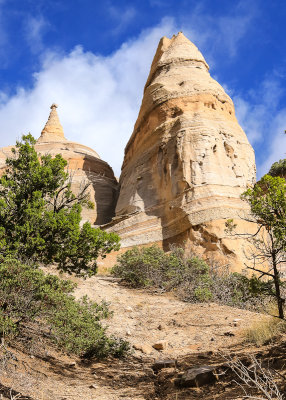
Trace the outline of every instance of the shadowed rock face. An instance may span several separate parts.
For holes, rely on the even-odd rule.
[[[56,110],[57,106],[53,103],[48,120],[35,146],[36,151],[40,154],[50,154],[53,156],[60,153],[68,162],[68,168],[73,176],[72,185],[72,190],[76,193],[80,190],[82,183],[88,181],[92,183],[89,189],[91,201],[95,204],[95,208],[92,210],[83,209],[82,214],[83,221],[89,221],[93,224],[97,225],[104,224],[110,221],[114,215],[118,184],[111,168],[105,161],[101,160],[98,154],[93,150],[83,145],[70,141],[66,139]],[[5,166],[5,161],[7,157],[11,156],[11,150],[12,146],[0,149],[0,174]]]
[[[239,227],[242,231],[255,229],[252,224],[243,220],[248,214],[247,204],[240,200],[240,195],[247,187],[255,182],[255,165],[254,152],[236,118],[233,102],[223,89],[208,73],[209,68],[201,53],[183,34],[179,33],[171,39],[165,37],[161,39],[148,77],[138,118],[132,135],[126,147],[120,182],[120,192],[116,208],[116,216],[111,224],[106,227],[109,231],[115,231],[121,236],[123,247],[141,244],[161,243],[166,250],[170,243],[182,243],[186,241],[193,250],[207,258],[215,259],[220,262],[231,261],[232,266],[240,268],[243,261],[243,248],[247,244],[242,240],[225,238],[224,223],[227,218],[238,219]]]

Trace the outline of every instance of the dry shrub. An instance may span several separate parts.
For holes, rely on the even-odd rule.
[[[262,345],[270,342],[278,336],[286,331],[286,322],[278,318],[274,317],[263,317],[261,320],[256,322],[249,328],[244,332],[246,340],[251,343],[258,345]]]
[[[256,359],[255,356],[250,356],[250,360],[248,362],[244,362],[237,358],[226,357],[227,363],[238,379],[233,381],[239,386],[240,386],[244,393],[244,399],[263,400],[284,400],[285,398],[278,386],[277,377],[274,370],[272,370],[262,367],[261,362]],[[281,378],[280,374],[279,378]]]

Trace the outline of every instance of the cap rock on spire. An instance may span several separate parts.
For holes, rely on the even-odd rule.
[[[41,133],[41,137],[38,140],[38,142],[53,142],[64,141],[66,140],[64,134],[63,128],[61,124],[60,123],[58,115],[56,109],[58,107],[57,104],[53,103],[50,108],[51,108],[51,111],[47,122]]]

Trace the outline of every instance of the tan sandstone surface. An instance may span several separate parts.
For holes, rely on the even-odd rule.
[[[122,247],[126,249],[134,245],[144,245],[156,243],[168,250],[170,243],[184,243],[206,258],[229,263],[234,269],[241,269],[245,258],[244,253],[247,247],[247,241],[227,237],[225,233],[225,219],[233,218],[239,225],[238,229],[241,233],[255,230],[254,224],[244,220],[248,215],[247,205],[239,198],[242,192],[255,182],[256,174],[254,152],[236,118],[233,102],[220,85],[208,73],[209,68],[204,58],[195,45],[181,33],[170,39],[163,37],[158,46],[145,87],[141,108],[131,137],[126,147],[120,182],[120,191],[116,209],[116,216],[110,224],[106,225],[105,229],[118,233],[122,240]]]
[[[82,214],[83,221],[89,221],[93,224],[98,225],[109,222],[114,215],[114,211],[117,193],[118,184],[111,168],[105,161],[101,160],[99,156],[95,151],[88,147],[78,143],[72,142],[66,139],[56,109],[58,105],[52,104],[51,111],[48,120],[35,146],[36,151],[40,154],[50,154],[53,156],[60,153],[68,162],[68,168],[72,175],[72,189],[76,194],[85,182],[91,182],[89,189],[91,201],[95,204],[94,210],[83,209]],[[13,146],[11,146],[0,149],[0,173],[5,167],[5,160],[12,155],[11,150]]]

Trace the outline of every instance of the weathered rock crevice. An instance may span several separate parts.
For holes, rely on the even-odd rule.
[[[240,198],[241,193],[255,181],[255,163],[253,150],[236,119],[233,102],[220,85],[209,75],[208,66],[199,50],[181,33],[169,39],[163,38],[159,43],[145,87],[141,106],[133,133],[125,149],[125,154],[120,181],[120,190],[116,208],[116,218],[108,226],[108,230],[117,232],[121,236],[124,249],[136,244],[140,245],[159,243],[165,249],[172,243],[193,247],[193,251],[207,258],[213,258],[221,262],[230,263],[234,269],[242,268],[244,260],[243,242],[238,241],[234,247],[234,241],[228,239],[224,231],[224,223],[227,218],[241,219],[248,230],[251,223],[242,219],[250,213],[247,206]],[[119,217],[135,211],[140,212],[121,221]]]

